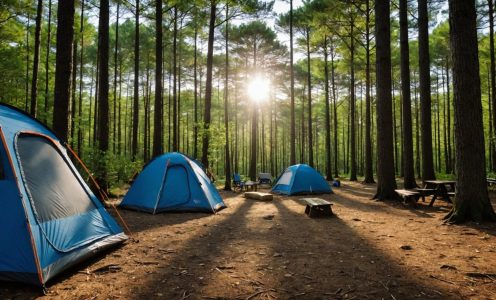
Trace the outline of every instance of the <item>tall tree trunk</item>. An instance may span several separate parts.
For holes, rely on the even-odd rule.
[[[325,138],[326,160],[326,178],[329,182],[333,180],[332,169],[331,164],[332,166],[331,157],[331,137],[330,114],[330,104],[329,85],[328,50],[328,38],[326,34],[324,37],[324,43],[323,47],[324,53],[324,72],[325,84],[324,82],[325,90]]]
[[[258,115],[258,105],[253,105],[252,109],[251,134],[251,140],[250,147],[251,145],[250,155],[249,174],[250,180],[255,181],[256,179],[257,156],[257,145]]]
[[[396,90],[394,78],[392,81],[392,114],[393,120],[392,118],[393,126],[393,135],[394,155],[394,159],[395,173],[398,174],[399,172],[398,168],[399,166],[399,157],[398,148],[397,141],[398,143],[397,132],[396,109],[396,101],[395,90],[395,88]],[[394,74],[394,68],[392,68],[390,73]]]
[[[92,115],[93,107],[93,90],[95,75],[94,77],[95,69],[96,68],[91,67],[91,78],[90,87],[89,100],[89,104],[88,123],[88,144],[91,148],[92,144],[92,134],[91,136],[92,128],[92,119],[93,113]]]
[[[370,1],[366,0],[366,45],[365,49],[366,53],[366,68],[365,72],[366,78],[366,105],[365,128],[365,174],[364,183],[375,183],[373,175],[372,150],[371,125],[371,95],[370,62],[370,14],[371,14],[369,5]]]
[[[173,134],[172,143],[173,150],[174,152],[178,151],[178,119],[179,121],[178,112],[178,104],[177,81],[178,74],[177,67],[177,37],[178,29],[177,25],[178,13],[177,6],[174,6],[174,19],[173,42],[173,48],[172,52],[173,58],[173,111],[172,115],[173,121],[173,127],[172,136]]]
[[[449,174],[449,159],[447,141],[447,134],[448,130],[447,125],[447,117],[446,113],[447,107],[445,85],[445,78],[443,69],[441,69],[442,84],[443,98],[443,148],[444,152],[445,172],[447,174]]]
[[[139,113],[139,60],[140,62],[139,53],[139,47],[140,43],[139,38],[139,15],[140,11],[139,4],[140,0],[136,0],[136,4],[135,5],[136,9],[135,14],[135,29],[134,52],[134,86],[133,109],[133,113],[132,136],[132,143],[131,152],[132,160],[135,161],[137,157],[138,149],[138,143]]]
[[[73,63],[72,76],[71,81],[72,79],[71,90],[71,99],[70,112],[71,116],[70,129],[70,144],[72,148],[75,148],[75,134],[76,104],[77,74],[77,67],[78,51],[77,42],[78,41],[74,40],[73,45],[73,57],[72,59]]]
[[[31,101],[30,114],[36,118],[37,114],[37,107],[38,85],[38,81],[39,59],[40,55],[41,33],[41,25],[43,6],[43,0],[37,0],[37,9],[35,33],[35,37],[33,65],[32,75],[31,92]]]
[[[197,75],[198,61],[198,51],[197,47],[198,35],[198,26],[199,25],[195,24],[194,39],[194,144],[193,157],[196,159],[198,156],[198,79]]]
[[[453,160],[452,156],[451,139],[451,105],[450,96],[451,98],[450,91],[450,77],[449,60],[447,57],[446,62],[446,79],[447,101],[447,123],[448,133],[447,140],[448,146],[449,168],[449,173],[453,173]]]
[[[491,88],[492,94],[490,99],[492,106],[492,119],[493,123],[489,125],[493,127],[493,132],[496,131],[496,97],[494,92],[496,89],[496,65],[495,60],[494,37],[494,9],[493,0],[487,0],[488,5],[489,25],[489,32],[490,60]],[[491,154],[493,163],[490,167],[492,171],[496,171],[496,147],[493,147]],[[493,136],[490,136],[491,141],[493,138]]]
[[[231,164],[229,144],[229,113],[228,109],[229,89],[229,53],[229,5],[227,1],[226,6],[226,10],[225,41],[226,52],[225,57],[225,84],[224,88],[225,92],[224,113],[225,137],[226,141],[225,146],[225,185],[224,190],[231,191]]]
[[[452,52],[453,70],[455,118],[456,169],[457,179],[456,194],[453,204],[453,208],[447,217],[448,222],[458,223],[470,220],[478,222],[486,220],[491,221],[496,221],[496,215],[489,200],[486,182],[486,176],[484,148],[484,138],[479,70],[475,1],[457,0],[449,0],[450,43]]]
[[[96,76],[95,97],[94,115],[93,122],[93,145],[97,145],[98,131],[98,101],[99,97],[98,93],[99,89],[99,78],[100,74],[99,69],[99,59],[100,61],[99,52],[100,51],[98,48],[97,53],[97,58],[96,67],[97,65],[96,72]]]
[[[216,8],[217,0],[211,0],[210,14],[209,29],[208,44],[207,49],[207,65],[206,82],[205,99],[204,126],[203,141],[202,158],[202,162],[206,168],[209,168],[209,161],[208,157],[209,153],[210,128],[211,116],[212,85],[213,61],[213,54],[214,38],[216,15]]]
[[[119,89],[118,94],[119,92],[118,99],[118,113],[116,123],[117,121],[117,154],[120,156],[122,153],[122,142],[121,144],[122,138],[122,125],[121,127],[122,117],[121,113],[122,111],[122,101],[121,103],[122,97],[122,70],[123,60],[121,56],[119,64]]]
[[[374,198],[381,199],[388,199],[395,198],[395,192],[396,186],[393,157],[393,144],[391,94],[391,50],[390,45],[391,41],[390,34],[390,6],[389,1],[375,1],[375,18],[376,52],[376,79],[377,101],[377,173],[378,179],[377,192]]]
[[[114,82],[113,91],[114,95],[113,108],[113,131],[112,129],[113,135],[112,142],[113,153],[116,154],[117,134],[117,100],[118,102],[117,93],[117,88],[121,79],[120,77],[118,78],[119,71],[118,70],[119,43],[119,28],[120,6],[120,1],[117,1],[116,16],[116,20],[115,24],[116,28],[115,34],[114,57]]]
[[[68,141],[69,136],[70,114],[70,100],[73,57],[72,53],[73,49],[74,29],[74,15],[75,11],[74,4],[74,0],[68,0],[58,2],[57,16],[58,15],[57,25],[56,62],[54,99],[53,120],[53,129],[57,136],[63,141]]]
[[[415,188],[416,186],[413,161],[413,140],[412,125],[410,80],[408,32],[408,19],[407,15],[408,13],[407,0],[400,0],[400,30],[401,64],[402,103],[403,127],[403,152],[402,150],[404,181],[404,188],[407,189]]]
[[[308,104],[308,141],[309,149],[308,147],[309,155],[309,165],[314,168],[313,145],[313,141],[312,118],[312,94],[311,71],[310,48],[310,30],[308,26],[306,29],[306,36],[307,58],[307,72],[308,94],[307,98]]]
[[[356,152],[356,119],[355,80],[355,68],[354,64],[355,50],[355,43],[354,30],[355,22],[353,16],[350,25],[350,51],[351,55],[350,60],[350,66],[351,70],[350,79],[350,130],[351,130],[349,138],[350,138],[350,181],[357,181]],[[353,12],[349,13],[352,17]]]
[[[30,65],[29,54],[30,46],[29,42],[30,28],[30,23],[31,19],[30,10],[28,10],[26,29],[25,42],[26,57],[25,82],[25,96],[24,111],[28,113],[29,106],[28,108],[29,102],[29,73]]]
[[[48,124],[48,110],[49,88],[49,63],[51,44],[51,26],[52,4],[52,0],[49,0],[48,9],[48,18],[47,39],[46,46],[45,69],[45,84],[44,107],[44,114],[43,119],[45,124]]]
[[[419,104],[417,88],[417,84],[415,81],[414,86],[415,90],[414,91],[415,110],[416,130],[416,157],[415,166],[418,177],[419,178],[421,178],[421,165],[420,160],[421,162],[420,142],[421,144],[420,137],[420,128],[419,111],[419,107],[418,102]],[[415,79],[415,75],[414,73],[414,77]]]
[[[293,59],[293,0],[290,0],[290,79],[291,83],[290,88],[290,94],[291,99],[290,106],[291,119],[290,130],[290,164],[292,165],[296,164],[296,141],[295,118],[295,105],[294,88],[295,80],[294,76]]]
[[[334,46],[331,40],[331,81],[332,89],[333,107],[333,111],[334,119],[333,117],[334,141],[334,165],[335,177],[337,178],[339,177],[338,156],[338,125],[337,102],[336,88],[335,77],[335,50]]]
[[[436,125],[435,123],[436,129],[436,143],[437,163],[437,172],[441,174],[441,153],[440,136],[441,132],[440,127],[440,107],[439,86],[439,76],[440,75],[436,74]]]
[[[98,178],[101,187],[106,191],[108,188],[106,154],[109,148],[109,9],[109,0],[101,0],[100,3],[99,24],[98,37],[99,59],[99,71],[98,106],[98,146],[100,159],[98,165]]]
[[[163,116],[162,81],[163,83],[162,74],[163,59],[162,55],[163,51],[162,38],[162,0],[156,0],[156,14],[155,18],[156,22],[156,41],[155,54],[156,58],[155,71],[155,95],[154,118],[154,123],[153,146],[152,156],[155,157],[163,154]]]
[[[84,27],[84,10],[85,2],[86,1],[82,0],[81,3],[80,27],[81,48],[80,52],[80,56],[79,85],[79,90],[78,113],[78,119],[77,142],[77,152],[80,157],[82,156],[83,140],[84,142],[83,135],[82,121],[83,99],[83,76],[84,66],[83,62],[84,54],[84,33],[83,35]]]
[[[427,0],[418,0],[418,25],[419,35],[418,40],[419,46],[419,72],[420,94],[420,109],[422,149],[422,180],[428,180],[435,179],[434,165],[433,160],[432,134],[431,115],[431,89],[430,66],[428,31],[428,9]]]

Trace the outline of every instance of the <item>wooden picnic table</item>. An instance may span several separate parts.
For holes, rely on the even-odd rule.
[[[423,188],[427,189],[430,188],[434,190],[433,195],[429,204],[429,206],[433,206],[434,203],[437,198],[441,198],[448,202],[452,203],[450,196],[454,196],[456,181],[450,180],[425,180],[424,183],[425,183],[425,187]]]
[[[245,182],[243,186],[244,186],[246,191],[248,191],[248,187],[249,188],[252,190],[257,191],[258,189],[258,182],[252,181],[248,181],[246,182]]]

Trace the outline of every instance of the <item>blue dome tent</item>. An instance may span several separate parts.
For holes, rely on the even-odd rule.
[[[83,180],[67,155],[67,150],[59,139],[43,124],[16,108],[0,103],[0,188],[1,194],[0,229],[0,280],[23,282],[41,286],[61,272],[89,257],[113,245],[123,242],[127,237]]]
[[[215,212],[226,207],[220,195],[205,173],[197,162],[180,153],[174,152],[172,153],[167,153],[157,157],[148,163],[133,183],[128,192],[119,206],[124,208],[128,208],[155,214],[155,213],[167,211],[178,211]]]
[[[313,168],[305,164],[297,164],[289,167],[280,175],[272,189],[272,192],[286,195],[305,194],[316,194],[333,193],[327,181]]]

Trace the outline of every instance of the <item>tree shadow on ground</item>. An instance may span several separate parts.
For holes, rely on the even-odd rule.
[[[396,213],[402,212],[408,215],[408,212],[412,213],[421,218],[432,218],[434,213],[444,212],[448,213],[451,208],[451,204],[446,204],[448,203],[441,199],[436,200],[435,205],[431,207],[428,205],[430,201],[430,197],[426,197],[424,203],[421,198],[415,206],[409,203],[404,203],[400,201],[396,200],[375,201],[371,199],[374,195],[375,191],[373,187],[369,188],[367,192],[363,191],[358,192],[352,187],[344,187],[346,188],[335,189],[335,193],[347,201],[341,201],[340,203],[350,208],[366,211],[376,210],[383,211],[384,209],[382,203],[389,207]],[[361,201],[354,199],[352,196],[370,199],[371,203],[364,203]]]
[[[257,298],[270,296],[283,299],[298,298],[310,299],[356,297],[360,299],[366,298],[397,297],[402,299],[426,296],[437,298],[448,293],[438,286],[425,286],[398,263],[374,247],[338,217],[326,219],[311,219],[304,215],[300,207],[278,197],[271,202],[259,202],[248,199],[231,206],[232,211],[216,224],[212,224],[180,246],[173,255],[167,257],[150,271],[150,275],[131,290],[134,299],[151,298],[161,295],[167,298],[210,299]],[[161,244],[156,247],[166,246]]]
[[[186,222],[208,222],[207,219],[215,214],[202,212],[165,212],[154,214],[128,209],[117,208],[119,213],[128,226],[132,233],[138,233],[144,231],[150,230],[156,227],[162,226],[166,226],[185,223]],[[235,199],[238,195],[234,193],[228,192],[224,196],[224,200]],[[115,220],[118,220],[122,228],[122,224],[113,208],[108,210],[111,213]],[[223,214],[226,209],[224,209],[217,212],[217,214]]]

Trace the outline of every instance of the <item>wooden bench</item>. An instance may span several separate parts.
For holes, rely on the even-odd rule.
[[[329,217],[333,215],[331,207],[331,203],[325,200],[318,198],[304,198],[300,199],[306,203],[305,214],[306,214],[310,217]]]
[[[414,204],[416,203],[421,196],[420,192],[419,192],[415,190],[397,189],[395,191],[399,196],[403,198],[405,203],[409,201]]]
[[[273,195],[269,193],[253,192],[245,192],[244,195],[245,198],[259,200],[265,201],[269,201],[273,200]]]

